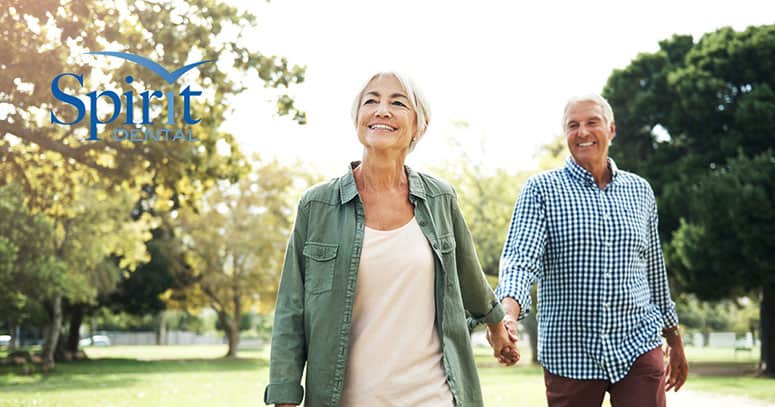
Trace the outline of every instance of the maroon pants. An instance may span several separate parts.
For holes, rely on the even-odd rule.
[[[610,393],[610,399],[612,407],[665,407],[665,384],[663,354],[661,348],[656,348],[638,357],[626,376],[621,380],[613,384],[606,380],[577,380],[555,375],[544,369],[544,374],[548,407],[601,407],[606,390]]]

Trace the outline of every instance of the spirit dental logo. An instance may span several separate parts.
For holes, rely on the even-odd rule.
[[[187,132],[179,128],[152,128],[151,111],[151,102],[154,98],[166,101],[167,125],[175,125],[175,107],[178,96],[182,98],[184,123],[193,126],[202,120],[191,118],[191,98],[202,95],[202,91],[193,91],[188,85],[176,95],[176,91],[146,90],[139,93],[141,108],[141,121],[135,122],[134,107],[137,100],[133,89],[123,92],[124,105],[118,93],[110,90],[92,91],[85,94],[88,100],[88,106],[78,97],[68,94],[61,90],[59,83],[64,77],[73,77],[83,88],[83,75],[65,72],[58,75],[51,81],[51,94],[58,100],[74,107],[78,113],[74,121],[67,122],[59,119],[53,110],[50,113],[51,123],[70,126],[80,124],[88,112],[89,120],[89,141],[98,141],[97,128],[98,124],[107,124],[116,121],[123,109],[125,119],[123,123],[133,127],[113,129],[113,140],[118,141],[128,140],[133,142],[154,141],[198,141],[193,137],[190,126]],[[86,53],[124,59],[138,64],[152,71],[171,85],[184,74],[200,65],[215,61],[205,60],[189,64],[170,72],[158,64],[144,57],[127,53],[108,51],[99,51]],[[113,111],[105,121],[101,120],[98,111],[98,102],[101,97],[109,98],[113,105]],[[131,76],[126,76],[124,80],[130,85],[135,79]],[[137,128],[136,125],[143,125],[144,129]]]

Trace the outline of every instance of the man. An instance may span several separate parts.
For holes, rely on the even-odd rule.
[[[516,320],[525,317],[530,309],[530,287],[538,279],[539,362],[543,365],[549,407],[578,406],[600,406],[607,390],[613,406],[665,406],[665,391],[680,388],[685,382],[688,368],[679,331],[675,305],[670,296],[665,266],[658,235],[655,197],[647,181],[637,175],[620,170],[608,156],[608,147],[615,134],[613,111],[607,101],[597,94],[570,99],[564,111],[563,125],[571,155],[562,168],[536,175],[528,180],[517,201],[501,260],[499,282],[496,292],[507,314],[509,330],[516,339]],[[666,338],[669,362],[665,369],[661,349],[662,337]]]

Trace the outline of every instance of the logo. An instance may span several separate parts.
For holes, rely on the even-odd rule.
[[[176,106],[182,102],[183,121],[189,125],[195,125],[202,120],[191,117],[191,99],[202,95],[202,91],[192,90],[187,86],[179,92],[168,90],[164,92],[160,89],[146,90],[136,95],[133,89],[125,91],[120,95],[112,90],[95,90],[85,94],[88,106],[79,97],[63,92],[59,82],[68,77],[75,79],[82,88],[84,86],[83,75],[69,72],[58,74],[51,82],[51,91],[54,98],[75,108],[78,117],[69,122],[61,120],[52,109],[50,113],[51,124],[74,126],[81,123],[88,114],[89,132],[88,141],[99,141],[97,125],[113,123],[123,114],[123,124],[131,127],[113,129],[113,140],[118,141],[128,140],[133,142],[152,141],[198,141],[193,137],[190,126],[187,133],[184,129],[163,127],[159,128],[152,127],[155,123],[151,116],[151,106],[166,108],[166,125],[176,125]],[[151,71],[169,84],[173,84],[187,72],[203,64],[214,62],[214,60],[204,60],[186,65],[171,72],[155,62],[141,56],[127,53],[108,51],[96,51],[85,53],[123,59],[137,64]],[[111,101],[113,110],[105,121],[101,120],[98,109],[100,98],[105,98]],[[139,104],[141,118],[135,119],[135,108]],[[131,76],[127,76],[123,80],[130,85],[135,79]]]

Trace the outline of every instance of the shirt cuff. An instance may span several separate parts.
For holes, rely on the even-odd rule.
[[[266,387],[264,395],[264,401],[266,405],[275,404],[279,404],[286,403],[299,405],[303,399],[304,391],[303,387],[296,383],[279,383],[275,384],[270,384]]]
[[[677,313],[674,306],[667,311],[663,315],[663,329],[672,327],[678,325],[679,321],[678,318]]]
[[[530,314],[531,299],[529,290],[521,294],[513,285],[499,285],[496,288],[495,292],[496,296],[501,303],[504,298],[513,298],[520,306],[520,314],[517,320],[521,320]]]

